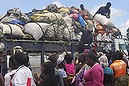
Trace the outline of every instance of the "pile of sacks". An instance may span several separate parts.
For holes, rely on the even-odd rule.
[[[75,32],[74,34],[74,29],[72,27],[72,18],[68,15],[69,9],[70,8],[60,8],[60,9],[54,5],[51,4],[47,6],[46,9],[40,10],[32,10],[32,12],[26,13],[22,13],[20,9],[19,8],[15,8],[8,10],[6,15],[2,18],[1,17],[0,32],[2,32],[4,34],[10,34],[16,36],[25,37],[27,32],[28,35],[29,34],[37,41],[42,37],[44,36],[48,38],[57,39],[65,39],[69,40],[72,39],[76,39]]]
[[[10,34],[16,36],[25,37],[27,33],[28,34],[30,35],[37,41],[44,36],[44,37],[54,39],[61,39],[59,40],[65,39],[69,40],[74,39],[80,39],[80,36],[74,32],[77,30],[77,29],[86,27],[90,30],[93,31],[93,20],[88,20],[88,16],[83,13],[79,13],[79,9],[73,6],[71,8],[65,7],[58,7],[54,4],[49,4],[45,9],[39,10],[33,9],[32,12],[26,13],[22,13],[22,11],[18,8],[9,9],[4,17],[1,18],[0,31],[1,32],[4,34]],[[95,16],[95,20],[100,23],[102,23],[98,26],[96,26],[99,31],[99,29],[104,30],[103,25],[107,24],[111,26],[112,25],[113,27],[113,25],[108,19],[108,22],[102,22],[99,17],[101,16]],[[102,20],[104,19],[102,18],[101,18]],[[89,26],[87,24],[88,22]]]

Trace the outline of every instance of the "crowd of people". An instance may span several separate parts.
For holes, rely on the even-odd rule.
[[[42,86],[128,86],[128,83],[129,79],[127,71],[128,65],[128,60],[124,58],[123,53],[120,51],[113,52],[112,54],[108,54],[104,52],[94,53],[88,49],[85,49],[85,51],[79,54],[77,59],[75,61],[72,57],[71,54],[67,54],[63,57],[58,57],[55,55],[51,57],[50,55],[49,60],[49,61],[43,63],[42,68],[43,70],[41,74],[45,76],[40,76],[40,78],[42,78],[41,82],[37,83],[37,85]],[[46,73],[47,70],[47,75]],[[45,65],[46,63],[46,67]]]
[[[11,70],[10,72],[6,73],[4,77],[1,74],[0,77],[0,86],[128,86],[129,82],[128,71],[127,73],[128,65],[128,59],[124,57],[124,55],[122,51],[118,51],[110,53],[102,52],[95,53],[88,49],[86,49],[81,53],[78,54],[76,58],[73,58],[71,54],[67,53],[66,52],[64,56],[60,56],[56,54],[49,56],[49,57],[46,62],[43,62],[41,68],[41,72],[40,74],[34,73],[32,73],[32,71],[28,64],[29,62],[29,56],[21,50],[17,49],[19,50],[15,50],[15,52],[9,59],[9,66]]]
[[[128,86],[128,83],[129,79],[127,70],[128,68],[128,59],[125,57],[124,56],[122,51],[118,51],[110,53],[110,54],[106,52],[97,52],[95,53],[88,49],[84,49],[84,51],[78,54],[77,58],[73,58],[71,54],[67,53],[64,54],[66,55],[60,56],[56,54],[49,56],[49,57],[45,63],[44,61],[41,67],[41,73],[39,74],[35,74],[37,73],[32,74],[32,71],[30,67],[29,66],[29,58],[28,54],[23,52],[23,49],[19,46],[17,46],[13,48],[12,56],[9,59],[9,66],[11,70],[10,72],[6,73],[4,77],[1,74],[0,77],[0,86]]]

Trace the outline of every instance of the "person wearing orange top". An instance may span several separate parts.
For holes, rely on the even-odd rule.
[[[112,54],[112,60],[113,62],[110,66],[111,70],[112,69],[114,73],[114,86],[127,86],[128,84],[128,76],[126,75],[126,71],[127,65],[122,59],[123,55],[120,51],[116,51],[116,52]]]
[[[122,60],[116,60],[111,64],[110,68],[112,68],[115,73],[114,78],[116,78],[123,75],[126,75],[126,67],[127,67],[126,63]]]

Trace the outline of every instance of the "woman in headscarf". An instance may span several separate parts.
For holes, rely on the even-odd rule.
[[[104,86],[113,86],[114,77],[112,76],[114,76],[114,72],[113,71],[109,66],[108,62],[108,58],[107,58],[106,54],[104,54],[102,53],[99,59],[98,59],[100,64],[102,67],[104,71]]]

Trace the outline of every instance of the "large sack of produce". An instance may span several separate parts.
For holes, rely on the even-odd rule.
[[[65,24],[68,26],[66,27],[71,27],[72,25],[72,18],[69,16],[67,16],[63,18],[65,22]]]
[[[107,32],[104,31],[98,31],[99,34],[103,34]]]
[[[76,33],[75,35],[74,29],[71,27],[67,27],[69,28],[65,28],[64,31],[64,39],[71,40],[69,39],[73,39],[76,40],[74,39],[79,40],[80,39]]]
[[[86,20],[87,26],[86,26],[88,30],[93,31],[93,26],[94,28],[93,22],[90,20]]]
[[[63,20],[62,15],[61,15],[57,13],[52,13],[48,12],[50,13],[46,13],[38,20],[41,21],[42,21],[46,23],[53,23],[61,25],[59,24],[63,22],[60,22]]]
[[[74,28],[72,27],[67,27],[69,28],[65,28],[64,31],[64,39],[71,40],[79,40],[80,41],[82,34],[82,32],[76,33]]]
[[[46,13],[50,12],[46,10],[42,10],[42,14]],[[38,14],[40,13],[36,13],[34,14]]]
[[[58,23],[59,21],[63,19],[61,15],[57,13],[52,13],[48,12],[50,13],[39,14],[35,14],[31,16],[30,17],[32,21],[37,21],[47,23],[54,23],[52,22]],[[58,22],[56,22],[56,21],[57,21]]]
[[[58,40],[63,39],[64,30],[65,26],[61,25],[62,26],[52,25],[54,26],[49,27],[45,36],[48,38],[53,40],[56,39]]]
[[[23,31],[33,36],[33,38],[37,41],[43,36],[46,31],[51,25],[46,23],[28,23],[23,27],[25,27],[25,31]]]
[[[3,33],[6,34],[10,34],[16,36],[24,36],[24,34],[22,30],[22,28],[17,25],[9,24],[0,24],[0,25],[2,28]]]
[[[65,17],[69,15],[68,13],[62,12],[59,14],[63,17]]]
[[[6,16],[0,21],[3,23],[8,23],[13,20],[17,20],[18,18],[12,15],[8,16]]]
[[[30,21],[29,17],[24,13],[23,14],[19,8],[11,8],[13,9],[9,9],[7,12],[6,16],[1,20],[3,23],[7,23],[13,20],[20,20],[22,22],[26,23]]]
[[[102,34],[98,34],[96,37],[97,42],[98,41],[102,41]]]
[[[100,14],[96,14],[94,18],[95,20],[96,21],[105,26],[105,25],[109,27],[110,28],[115,27],[113,23],[112,24],[111,20]]]
[[[58,8],[56,4],[50,4],[46,7],[46,11],[47,10],[50,12],[57,12],[58,10]]]
[[[69,8],[65,7],[61,7],[58,11],[58,13],[63,13],[61,12],[68,13],[69,13]]]
[[[63,36],[64,34],[64,39],[71,39],[72,37],[72,32],[74,32],[70,30],[72,30],[71,27],[67,27],[69,28],[64,28],[64,32]]]
[[[120,36],[121,35],[121,31],[117,28],[113,28],[110,30],[113,36]]]
[[[31,16],[29,16],[32,22],[33,21],[36,22],[34,21],[39,21],[39,19],[43,16],[45,15],[43,14],[34,14]]]
[[[101,24],[96,22],[96,27],[97,31],[104,31],[104,28],[102,24],[101,26]]]
[[[101,25],[97,25],[96,27],[97,31],[104,31],[104,27]]]
[[[97,36],[97,41],[107,41],[107,42],[111,41],[110,34],[104,33],[99,33]]]
[[[55,30],[53,26],[50,26],[47,31],[46,35],[44,36],[50,39],[51,37],[53,40],[54,36],[54,30]]]
[[[104,33],[102,36],[102,41],[107,41],[108,42],[112,41],[111,37],[109,36],[112,36],[108,33]]]

